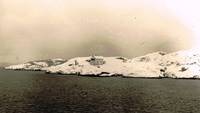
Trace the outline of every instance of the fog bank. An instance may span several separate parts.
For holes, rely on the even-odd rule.
[[[134,57],[156,51],[165,51],[170,52],[191,47],[192,33],[180,20],[165,9],[162,5],[155,4],[157,0],[143,0],[139,2],[127,0],[121,1],[109,0],[111,1],[103,0],[90,0],[80,1],[76,0],[72,1],[66,0],[20,0],[14,1],[4,0],[0,0],[1,4],[0,9],[0,62],[18,63],[30,60],[54,58],[66,58],[66,59],[79,56],[88,56],[93,54],[107,56],[117,56]]]

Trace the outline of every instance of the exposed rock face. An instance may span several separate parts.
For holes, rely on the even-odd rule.
[[[89,60],[85,60],[87,61],[92,65],[96,66],[105,64],[107,62],[105,61],[104,61],[103,57],[101,58],[97,58],[94,56],[92,56]]]
[[[6,69],[14,69],[37,70],[44,70],[48,73],[71,74],[83,75],[92,76],[115,76],[134,77],[157,78],[200,78],[200,54],[197,53],[193,51],[181,51],[173,53],[167,54],[163,52],[158,52],[139,57],[133,58],[134,59],[129,59],[122,57],[104,57],[100,56],[84,57],[79,57],[71,59],[66,62],[66,61],[61,59],[57,60],[44,61],[28,62],[28,63],[12,66],[6,67]]]

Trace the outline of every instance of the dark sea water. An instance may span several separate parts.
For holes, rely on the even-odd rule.
[[[0,70],[0,113],[200,113],[200,80],[186,80],[164,79],[140,79],[132,78],[110,77],[85,77],[70,75],[66,75],[64,76],[52,74],[49,75],[42,72],[14,71]]]

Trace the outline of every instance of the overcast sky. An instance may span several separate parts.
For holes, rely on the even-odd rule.
[[[88,56],[93,54],[107,56],[118,56],[133,57],[157,51],[165,51],[169,52],[191,48],[198,48],[198,44],[200,44],[199,32],[200,26],[200,13],[197,12],[200,11],[200,2],[197,0],[0,0],[0,63],[8,62],[11,63],[17,63],[32,60],[54,58],[66,58],[66,59],[79,56]]]

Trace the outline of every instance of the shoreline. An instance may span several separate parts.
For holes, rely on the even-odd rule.
[[[0,71],[2,70],[6,71],[21,72],[40,72],[47,75],[62,76],[77,76],[84,77],[99,78],[116,78],[114,77],[120,78],[135,79],[156,79],[154,80],[159,79],[166,79],[181,80],[200,80],[200,78],[179,78],[163,77],[136,77],[121,75],[108,76],[92,75],[87,75],[73,74],[69,74],[53,73],[48,73],[43,70],[39,71],[40,70],[33,71],[35,70],[22,70],[24,69],[20,70],[17,70],[7,69],[0,67]]]

